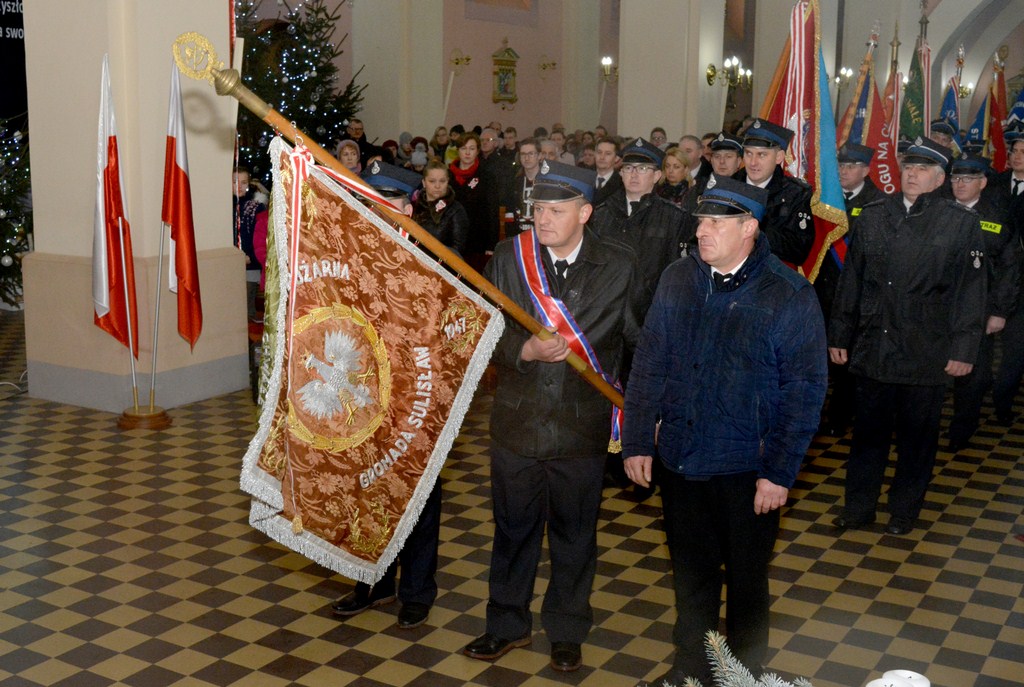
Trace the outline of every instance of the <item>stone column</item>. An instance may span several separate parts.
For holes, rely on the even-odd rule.
[[[429,135],[442,119],[446,59],[442,57],[443,15],[442,0],[374,0],[370,2],[355,2],[352,12],[352,32],[350,36],[354,73],[362,68],[356,83],[369,85],[364,94],[363,110],[357,115],[364,121],[368,138],[379,143],[403,130]]]
[[[725,99],[724,88],[707,85],[704,72],[708,63],[721,64],[724,29],[724,0],[648,0],[641,3],[620,3],[618,107],[618,132],[623,135],[647,135],[654,126],[664,126],[671,140],[677,140],[681,134],[700,134],[721,128]]]

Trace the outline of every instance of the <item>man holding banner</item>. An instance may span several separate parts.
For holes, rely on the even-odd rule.
[[[542,339],[510,321],[492,359],[499,371],[491,419],[491,474],[495,529],[490,572],[486,632],[463,648],[464,655],[490,661],[531,642],[532,616],[530,608],[546,525],[552,570],[542,608],[542,623],[551,643],[551,665],[556,671],[574,671],[581,665],[581,647],[594,621],[589,599],[596,568],[596,531],[610,424],[615,442],[619,416],[604,397],[562,362],[572,349],[612,383],[616,380],[625,346],[632,348],[638,335],[639,280],[632,252],[618,243],[600,241],[586,226],[592,212],[595,171],[546,160],[533,184],[534,228],[499,244],[485,274],[496,287],[558,334]]]

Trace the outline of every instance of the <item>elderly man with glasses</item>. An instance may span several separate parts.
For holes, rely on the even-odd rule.
[[[906,535],[915,527],[932,475],[936,457],[942,405],[947,381],[971,373],[984,330],[986,286],[985,249],[977,213],[942,196],[945,168],[951,161],[951,150],[921,136],[907,150],[901,164],[901,191],[864,207],[855,225],[832,309],[828,335],[830,361],[838,365],[848,365],[856,380],[856,409],[851,450],[847,461],[844,509],[834,522],[839,531],[874,523],[894,432],[897,457],[894,477],[888,492],[888,534]]]

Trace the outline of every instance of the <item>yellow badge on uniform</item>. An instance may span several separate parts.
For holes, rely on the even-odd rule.
[[[998,234],[1001,233],[1002,224],[996,223],[995,222],[981,221],[980,223],[982,230]]]
[[[862,207],[858,207],[851,209],[850,214],[854,217],[856,217],[860,215],[862,211]]]

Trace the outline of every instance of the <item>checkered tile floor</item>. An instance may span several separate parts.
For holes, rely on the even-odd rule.
[[[174,425],[164,432],[119,432],[109,414],[34,400],[11,386],[0,387],[0,686],[185,685],[477,686],[550,685],[628,686],[666,671],[671,654],[671,588],[657,495],[640,502],[632,493],[606,488],[599,537],[601,552],[593,599],[597,619],[579,673],[557,674],[548,667],[548,641],[539,633],[531,647],[513,651],[493,664],[467,659],[457,651],[483,630],[491,536],[486,429],[488,397],[481,393],[443,475],[445,500],[439,578],[441,593],[426,624],[410,632],[395,628],[396,604],[340,622],[330,615],[329,602],[350,589],[350,583],[271,542],[247,526],[248,500],[237,488],[240,457],[255,427],[255,411],[246,391],[171,410]],[[903,668],[926,674],[938,687],[1007,687],[1024,683],[1024,544],[1013,536],[1024,527],[1024,423],[1008,429],[984,425],[973,448],[955,457],[943,452],[923,516],[924,525],[905,538],[885,535],[881,525],[837,537],[828,524],[839,511],[848,439],[821,438],[815,442],[786,514],[772,574],[773,622],[769,667],[787,677],[806,676],[818,687],[858,687],[888,669]],[[18,382],[24,368],[22,316],[0,312],[0,381]],[[538,592],[548,575],[542,565]]]

